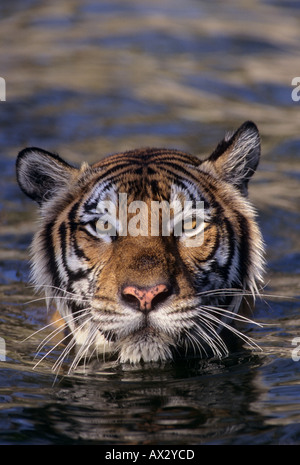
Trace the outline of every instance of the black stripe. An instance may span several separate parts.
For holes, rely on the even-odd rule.
[[[181,177],[185,179],[182,175],[184,174],[186,177],[190,177],[191,178],[197,183],[199,182],[199,177],[195,175],[186,169],[184,168],[182,164],[178,164],[177,165],[176,160],[172,160],[168,161],[167,160],[163,160],[163,162],[158,164],[161,169],[162,167],[167,171],[172,174],[173,174],[173,177],[179,175],[173,171],[176,170],[178,171]],[[168,168],[171,167],[171,169]]]
[[[120,155],[119,163],[116,163],[116,160],[112,160],[106,165],[102,165],[101,168],[105,167],[109,169],[104,169],[97,181],[104,180],[109,176],[116,173],[116,171],[126,169],[121,173],[117,173],[117,175],[135,172],[144,165],[155,165],[155,156],[158,156],[158,164],[154,167],[148,166],[156,172],[165,165],[177,168],[179,172],[183,172],[197,181],[199,179],[183,168],[182,162],[184,163],[191,162],[190,157],[181,152],[175,153],[170,152],[170,151],[150,149],[148,154],[147,149],[140,152],[126,152]],[[136,153],[136,155],[140,154],[142,158],[133,157],[129,159],[127,154],[131,153]],[[148,158],[152,158],[151,162],[144,160]],[[170,172],[174,178],[175,173],[171,171]],[[183,156],[178,159],[179,154]],[[108,168],[110,163],[112,168]]]
[[[103,159],[99,165],[99,167],[107,166],[111,163],[114,164],[120,161],[126,160],[136,162],[144,162],[148,163],[149,159],[155,161],[155,157],[159,157],[159,162],[163,158],[173,160],[176,158],[181,161],[186,163],[194,162],[195,164],[199,164],[200,160],[190,154],[175,149],[157,148],[140,148],[142,149],[129,150],[129,151],[113,154]]]
[[[203,181],[201,178],[201,172],[199,172],[199,176],[196,176],[188,171],[177,168],[180,172],[180,173],[174,172],[174,168],[176,168],[175,164],[170,163],[171,169],[164,167],[164,178],[167,173],[170,177],[167,179],[174,181],[175,184],[180,185],[186,190],[188,189],[182,180],[180,182],[180,178],[185,181],[188,181],[187,177],[190,177],[195,184],[195,186],[199,191],[199,185],[202,187],[201,194],[206,205],[206,207],[210,206],[215,207],[219,205],[212,197],[214,192],[216,191],[215,187],[211,184],[207,178],[205,178],[205,183],[208,183],[208,187],[202,185]],[[204,197],[208,197],[207,196],[211,197],[209,201]],[[184,173],[186,177],[182,176]],[[204,192],[202,191],[204,187]]]
[[[83,259],[89,262],[90,260],[85,254],[84,252],[79,246],[76,240],[76,236],[75,234],[77,230],[78,226],[78,224],[76,220],[76,216],[78,209],[80,205],[80,202],[78,202],[73,205],[68,215],[68,225],[70,229],[70,241],[76,255],[79,259]]]
[[[111,169],[104,173],[103,173],[99,176],[93,180],[93,184],[89,183],[86,190],[91,191],[95,188],[98,183],[101,183],[110,182],[112,185],[115,180],[120,181],[120,176],[123,175],[131,174],[135,172],[135,168],[131,166],[127,166],[125,165],[121,168],[125,168],[120,172],[114,173],[115,169]],[[95,202],[91,207],[87,207],[91,209],[96,207]],[[87,206],[89,204],[90,198],[86,201]],[[108,190],[111,186],[111,185],[107,187]],[[105,192],[106,188],[102,190]],[[110,176],[108,176],[112,174],[114,175]]]
[[[80,206],[80,202],[79,201],[75,203],[69,212],[68,217],[69,224],[71,236],[76,231],[77,225],[76,217],[77,211]]]
[[[44,246],[43,249],[45,257],[47,257],[47,269],[50,273],[52,278],[52,282],[53,286],[57,287],[61,287],[61,280],[59,279],[59,275],[55,256],[53,240],[53,228],[56,220],[54,220],[45,224],[44,229],[42,234]]]
[[[64,221],[60,226],[59,229],[59,233],[60,243],[62,255],[62,262],[69,280],[69,284],[71,280],[72,282],[77,281],[85,277],[89,274],[90,270],[79,270],[75,272],[71,270],[70,269],[67,262],[67,248],[66,244],[67,240],[67,233],[66,235],[67,229]]]
[[[78,230],[84,232],[86,234],[94,240],[97,239],[95,240],[99,240],[96,236],[89,232],[88,229],[83,226],[79,226],[78,229]],[[87,257],[85,258],[88,260],[90,260]]]
[[[94,201],[91,200],[92,194],[91,195],[86,202],[85,200],[84,207],[85,211],[87,212],[91,211],[96,210],[97,206],[99,202],[99,196],[96,197]],[[101,192],[101,196],[103,194],[112,187],[112,183],[106,180],[103,184],[105,183],[106,185],[102,188]],[[100,183],[97,180],[97,183],[94,183],[92,189],[89,183],[87,191],[88,190],[89,191],[97,187],[95,186]]]
[[[159,188],[158,185],[158,181],[154,179],[153,178],[150,182],[150,184],[151,190],[154,196],[155,197],[161,196],[160,195],[161,193]]]
[[[220,269],[220,273],[225,280],[227,281],[232,263],[235,251],[235,246],[236,242],[235,233],[230,220],[226,218],[224,218],[224,226],[226,229],[226,237],[228,241],[228,248],[229,248],[227,260],[226,264]]]
[[[239,224],[240,232],[239,256],[239,272],[242,282],[244,276],[248,278],[248,270],[250,262],[250,254],[249,237],[249,233],[248,222],[246,218],[240,214],[236,217]]]
[[[109,176],[112,174],[115,174],[118,169],[117,177],[118,176],[121,174],[123,174],[123,168],[125,173],[135,171],[140,164],[135,162],[136,168],[131,164],[129,164],[126,160],[126,162],[118,164],[119,165],[113,165],[111,168],[104,171],[99,178],[100,181],[100,179],[104,180]],[[121,173],[118,172],[121,171]],[[111,179],[113,178],[108,178]]]

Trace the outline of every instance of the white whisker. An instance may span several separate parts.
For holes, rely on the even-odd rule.
[[[233,320],[256,325],[261,327],[265,326],[263,324],[249,318],[245,316],[231,311],[226,308],[223,308],[206,305],[202,305],[200,309],[205,309],[211,311],[209,312],[215,313],[230,319],[231,320]],[[221,319],[219,323],[222,323]]]
[[[212,296],[221,297],[233,297],[239,295],[243,297],[258,297],[261,299],[270,298],[278,299],[276,298],[283,299],[290,299],[292,300],[296,298],[293,296],[287,296],[276,294],[262,292],[266,286],[258,289],[254,295],[251,290],[235,288],[223,288],[215,289],[199,292],[197,292],[197,296],[200,297]]]
[[[62,365],[70,353],[76,346],[76,341],[73,337],[68,343],[59,356],[53,365],[52,368],[53,371],[59,371]]]
[[[98,332],[98,326],[95,326],[91,331],[91,332],[87,337],[84,342],[81,346],[73,360],[69,369],[69,373],[70,372],[76,369],[79,363],[83,358],[85,360],[84,365],[85,367],[86,358],[89,354],[89,352],[90,348],[95,341],[95,336]],[[89,321],[88,319],[87,322]]]
[[[76,321],[81,319],[82,317],[82,310],[81,310],[77,312],[76,312],[75,311],[73,315],[68,315],[64,318],[59,319],[64,321],[64,325],[65,326],[56,328],[48,335],[47,335],[39,345],[37,349],[39,353],[45,345],[53,339],[56,335],[67,327],[68,322],[69,318],[72,322],[76,322]],[[76,313],[80,313],[80,314],[75,317],[72,316]],[[56,322],[51,323],[56,325]],[[51,325],[46,325],[49,326]],[[46,328],[41,328],[44,329]]]
[[[261,350],[254,340],[229,324],[234,321],[263,327],[263,325],[237,312],[243,297],[246,297],[245,301],[250,305],[247,297],[254,297],[252,291],[239,288],[221,288],[197,293],[196,298],[187,299],[184,310],[192,316],[193,324],[181,329],[183,337],[178,340],[178,348],[180,344],[187,354],[190,349],[195,355],[208,357],[209,353],[218,358],[228,355],[229,350],[221,334],[223,327],[252,348]],[[58,372],[71,353],[75,349],[75,354],[69,362],[68,374],[75,370],[81,362],[85,371],[92,357],[98,356],[97,337],[102,324],[107,324],[107,317],[97,322],[92,320],[96,317],[91,315],[92,307],[91,306],[77,310],[65,315],[39,329],[23,340],[25,341],[53,325],[61,324],[53,329],[40,343],[37,348],[37,358],[45,347],[53,341],[66,327],[70,327],[70,333],[66,334],[46,352],[34,366],[34,369],[59,346],[65,343],[65,346],[52,366],[53,371]],[[44,285],[45,290],[51,289],[54,295],[39,299],[32,300],[30,303],[45,299],[48,306],[48,301],[54,300],[62,303],[62,311],[65,311],[64,302],[68,309],[68,302],[76,301],[82,303],[86,302],[91,303],[90,296],[86,297],[51,285]],[[169,318],[181,319],[182,306],[176,308],[170,306],[168,312]],[[101,342],[101,355],[105,361],[105,348],[111,343],[108,331]],[[256,294],[261,298],[266,297],[275,297],[271,294],[263,293],[264,289],[260,289]],[[122,349],[122,337],[114,347],[116,353]],[[232,297],[231,306],[226,303],[225,297]],[[114,318],[120,314],[116,307]],[[175,336],[174,332],[170,331],[170,337]],[[210,304],[206,305],[206,298]]]
[[[60,345],[62,344],[64,340],[65,340],[70,336],[68,335],[67,335],[64,337],[57,343],[52,347],[51,348],[39,361],[34,365],[33,369],[34,369],[54,350]]]
[[[59,341],[38,361],[34,367],[34,369],[54,350],[66,340],[70,337],[70,334],[67,334]],[[46,344],[48,342],[55,337],[56,334],[52,335],[57,330],[55,330],[51,333],[52,337],[47,336],[40,344],[40,351]],[[87,322],[88,321],[92,319],[92,315],[88,320],[86,320],[73,331],[72,335],[74,338],[74,333],[75,333],[82,329],[82,328]],[[79,319],[81,315],[79,315],[73,320]],[[72,341],[74,340],[74,344],[76,344],[76,342],[75,338],[73,339],[72,337]],[[60,359],[62,354],[61,354],[58,359]],[[57,360],[54,365],[56,365],[56,364],[58,360]],[[66,348],[65,348],[63,352],[64,352]],[[68,347],[69,343],[67,346]],[[38,352],[37,355],[38,357]]]
[[[49,289],[47,288],[53,289],[56,291],[62,292],[65,295],[69,295],[75,297],[82,297],[82,295],[77,293],[72,292],[60,287],[52,285],[39,285],[38,288],[40,289],[44,288]],[[86,296],[90,298],[91,298],[94,296],[91,294],[89,295]],[[28,286],[35,289],[37,287],[35,286]]]
[[[81,309],[69,315],[67,315],[63,317],[61,317],[40,328],[39,329],[28,336],[23,340],[21,341],[22,343],[26,341],[37,334],[43,331],[49,327],[56,324],[60,322],[63,322],[65,327],[67,322],[68,324],[68,319],[72,320],[74,315],[78,313],[82,313],[84,310],[85,309]]]
[[[56,295],[52,296],[47,296],[41,297],[25,302],[25,305],[27,305],[41,301],[51,301],[58,300],[56,301],[63,300],[61,301],[65,300],[69,302],[70,302],[70,297],[66,296],[63,296]],[[76,298],[76,302],[91,302],[89,301],[91,300],[82,298],[82,296],[75,296]]]
[[[206,357],[207,356],[208,356],[207,352],[204,346],[202,345],[200,340],[186,330],[185,333],[185,335],[191,344],[193,348],[194,353],[195,357],[199,352],[200,355],[203,351]],[[186,352],[187,354],[188,346],[188,342],[186,342]]]
[[[220,320],[215,316],[208,312],[204,311],[205,312],[202,312],[203,316],[212,322],[218,327],[221,325],[225,328],[227,329],[238,337],[249,345],[250,347],[255,348],[261,350],[261,349],[258,345],[253,339],[239,331],[235,327],[228,324],[223,321]],[[219,339],[221,339],[219,335],[218,334]]]
[[[219,358],[228,353],[228,350],[226,345],[222,338],[219,335],[211,323],[202,317],[199,318],[201,322],[201,326],[197,326],[197,332],[199,336],[201,336],[211,349],[214,355]]]

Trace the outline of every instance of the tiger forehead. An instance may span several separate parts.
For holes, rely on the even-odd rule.
[[[144,177],[153,176],[164,173],[165,175],[174,177],[177,174],[182,175],[183,173],[188,174],[190,170],[198,166],[202,162],[195,157],[184,152],[153,149],[148,149],[146,150],[138,150],[111,155],[91,167],[94,169],[100,170],[104,176],[113,176],[126,174],[127,175],[135,175]]]
[[[194,202],[198,200],[204,200],[203,196],[199,190],[199,187],[190,182],[185,179],[173,179],[169,180],[164,177],[151,178],[145,178],[136,176],[120,180],[116,180],[108,179],[104,181],[98,179],[88,191],[85,197],[82,197],[84,209],[90,211],[96,209],[100,201],[111,201],[117,205],[120,200],[120,195],[126,195],[126,202],[130,203],[134,201],[142,201],[146,202],[153,201],[164,201],[171,202],[178,199],[180,202],[190,201]]]
[[[199,200],[202,198],[198,191],[193,192],[187,182],[179,186],[175,181],[171,184],[158,180],[152,180],[144,184],[139,178],[132,183],[130,182],[115,182],[105,181],[107,182],[98,181],[83,200],[83,211],[93,211],[98,209],[99,202],[104,201],[112,202],[116,205],[125,200],[127,204],[136,201],[150,202],[155,201],[159,202],[164,201],[168,203],[174,200],[178,200],[182,202]]]
[[[144,200],[148,199],[157,200],[165,200],[169,201],[174,193],[174,185],[177,191],[186,192],[185,197],[191,197],[191,192],[196,190],[197,178],[195,171],[196,166],[202,163],[196,158],[183,152],[154,149],[146,149],[126,152],[110,156],[91,166],[89,176],[84,177],[85,183],[84,194],[82,199],[86,207],[90,209],[94,206],[96,201],[108,199],[113,200],[115,195],[122,192],[126,193],[132,200]],[[194,197],[200,197],[198,192]]]
[[[150,148],[148,149],[139,149],[111,155],[92,165],[92,169],[112,170],[121,169],[128,166],[133,169],[139,169],[140,174],[145,171],[149,173],[153,170],[159,169],[164,167],[166,169],[174,166],[174,163],[178,163],[180,167],[183,164],[189,164],[195,166],[197,166],[202,162],[193,155],[177,150],[160,149]]]

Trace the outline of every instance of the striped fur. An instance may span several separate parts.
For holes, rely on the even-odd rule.
[[[19,153],[17,164],[17,176],[21,189],[39,204],[41,216],[40,225],[32,244],[32,279],[38,291],[44,292],[48,300],[54,300],[72,336],[57,365],[75,347],[76,353],[72,368],[91,353],[117,356],[119,361],[132,363],[165,360],[178,356],[223,356],[228,353],[231,341],[237,333],[235,322],[244,318],[238,314],[243,296],[257,293],[262,280],[263,264],[263,244],[253,208],[247,198],[247,185],[258,164],[260,153],[259,135],[256,126],[247,121],[234,133],[223,140],[209,158],[203,160],[177,150],[159,149],[142,149],[112,155],[91,166],[85,163],[79,168],[72,167],[57,156],[36,148],[28,148]],[[126,193],[128,204],[141,199],[147,206],[152,201],[171,201],[175,196],[194,202],[201,200],[204,204],[204,242],[198,247],[187,247],[186,237],[162,236],[121,236],[118,232],[112,237],[100,237],[95,226],[99,216],[98,206],[100,199],[117,203],[118,193]],[[125,289],[147,292],[151,289],[166,289],[151,301],[151,309],[143,312],[135,295],[126,295]],[[242,333],[238,333],[240,338],[247,339]]]

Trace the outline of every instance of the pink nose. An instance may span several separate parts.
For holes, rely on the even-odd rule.
[[[131,285],[127,286],[123,289],[123,296],[127,296],[130,298],[124,298],[128,303],[132,302],[134,305],[139,304],[139,309],[142,311],[148,311],[153,309],[153,301],[155,297],[157,297],[156,302],[164,300],[167,297],[169,289],[165,284],[159,284],[149,288],[140,289],[136,287]]]

